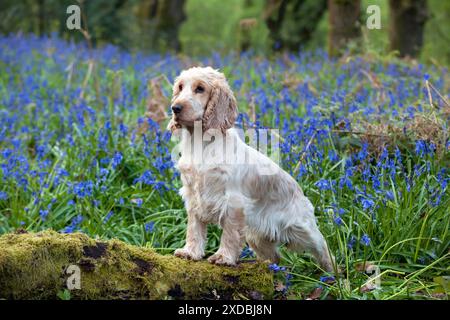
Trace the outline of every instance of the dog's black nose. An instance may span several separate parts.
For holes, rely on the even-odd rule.
[[[179,114],[182,110],[182,105],[177,104],[177,105],[172,106],[172,110],[175,114]]]

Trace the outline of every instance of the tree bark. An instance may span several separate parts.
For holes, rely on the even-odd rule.
[[[312,37],[315,30],[327,8],[327,0],[318,0],[310,1],[298,0],[294,3],[293,10],[293,20],[295,21],[295,25],[293,29],[295,36],[291,37],[292,41],[287,41],[286,46],[291,50],[299,50],[300,45],[304,45],[311,40]]]
[[[179,40],[179,31],[181,24],[186,18],[184,8],[185,4],[185,0],[153,0],[156,1],[151,7],[150,17],[154,19],[155,23],[155,34],[157,41],[162,41],[164,45],[178,52],[181,51],[181,43]],[[159,48],[162,44],[157,44]]]
[[[269,30],[270,36],[273,42],[273,49],[277,51],[283,47],[283,40],[281,34],[281,30],[286,11],[287,3],[288,5],[288,0],[266,0],[265,10],[264,15],[264,19]]]
[[[45,0],[39,0],[37,1],[38,9],[38,32],[39,36],[43,36],[46,30],[45,31],[46,12],[45,5],[46,7]]]
[[[390,49],[398,51],[402,57],[406,56],[417,57],[420,53],[423,42],[423,37],[424,27],[428,17],[427,0],[389,0],[390,14],[390,28],[389,32],[390,44]]]
[[[349,41],[358,39],[361,36],[360,23],[361,0],[328,0],[329,20],[329,30],[328,49],[330,55],[333,56],[339,55],[346,47]]]
[[[251,299],[270,299],[273,294],[273,280],[272,275],[265,264],[252,262],[242,263],[235,267],[221,267],[212,265],[205,261],[196,262],[188,261],[169,255],[159,255],[152,249],[133,246],[117,240],[102,241],[92,239],[82,233],[60,234],[54,231],[45,231],[37,233],[21,233],[7,234],[0,237],[0,299],[56,299],[57,295],[67,289],[67,283],[71,279],[74,266],[80,269],[80,289],[70,290],[70,299],[238,299],[244,297]]]
[[[297,51],[301,46],[306,44],[311,38],[323,14],[326,10],[326,0],[266,0],[264,15],[264,19],[270,33],[270,36],[273,42],[273,50],[287,49],[293,51]]]

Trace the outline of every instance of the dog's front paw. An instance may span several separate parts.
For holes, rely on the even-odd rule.
[[[208,261],[213,264],[220,265],[235,266],[237,261],[232,257],[226,255],[220,252],[215,253],[215,254],[208,258]]]
[[[197,261],[202,259],[203,257],[203,255],[194,253],[194,252],[185,248],[183,248],[175,250],[174,255],[180,258]]]

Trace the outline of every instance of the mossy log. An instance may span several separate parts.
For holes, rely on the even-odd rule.
[[[185,260],[169,255],[160,255],[151,249],[133,246],[117,240],[95,240],[82,233],[60,234],[54,231],[45,231],[37,233],[19,233],[0,235],[0,299],[56,299],[59,293],[67,289],[68,280],[72,281],[73,266],[79,270],[80,289],[70,290],[70,299],[237,299],[241,298],[256,299],[271,299],[273,292],[273,278],[266,265],[259,263],[242,263],[235,267],[214,266],[205,261],[194,262]]]

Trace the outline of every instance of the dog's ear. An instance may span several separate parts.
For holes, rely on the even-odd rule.
[[[203,131],[205,132],[209,129],[219,129],[223,132],[232,127],[233,127],[237,114],[237,104],[233,93],[224,80],[219,80],[213,84],[209,100],[203,115]]]

